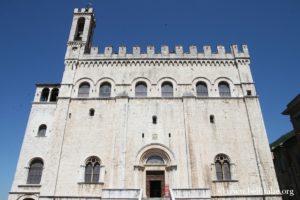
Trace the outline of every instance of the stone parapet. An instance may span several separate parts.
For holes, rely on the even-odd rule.
[[[90,53],[83,54],[78,58],[85,59],[249,59],[250,57],[247,45],[242,45],[242,49],[239,49],[238,45],[230,45],[230,51],[226,51],[225,47],[221,45],[217,45],[217,52],[213,52],[211,46],[205,45],[202,51],[198,50],[197,46],[193,45],[189,46],[188,52],[184,52],[182,45],[176,45],[174,49],[170,51],[170,47],[166,45],[162,45],[159,51],[156,51],[156,47],[151,45],[146,47],[146,52],[141,52],[141,47],[137,46],[132,46],[132,50],[129,54],[127,46],[119,46],[116,50],[112,46],[108,46],[104,48],[104,52],[99,52],[98,47],[92,47]]]

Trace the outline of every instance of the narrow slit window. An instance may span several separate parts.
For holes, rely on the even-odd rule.
[[[157,116],[152,116],[152,122],[153,124],[157,124]]]
[[[210,115],[209,120],[210,118],[210,123],[215,123],[215,119],[214,115]]]

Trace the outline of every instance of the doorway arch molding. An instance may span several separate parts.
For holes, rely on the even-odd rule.
[[[166,170],[172,170],[177,168],[177,165],[176,160],[174,154],[167,146],[157,143],[152,143],[143,147],[138,151],[136,156],[135,163],[134,167],[135,169],[144,170],[146,163],[147,159],[151,156],[153,155],[157,155],[161,157],[164,161]]]

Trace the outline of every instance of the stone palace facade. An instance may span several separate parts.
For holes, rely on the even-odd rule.
[[[189,52],[184,52],[182,46],[176,46],[173,52],[168,46],[162,46],[159,52],[152,46],[148,46],[146,52],[142,52],[140,47],[135,46],[129,54],[125,46],[118,47],[118,52],[114,52],[112,47],[107,47],[100,54],[97,47],[91,47],[96,22],[93,8],[75,9],[65,57],[65,70],[60,84],[36,84],[37,87],[13,183],[8,200],[34,200],[125,199],[161,198],[182,199],[281,199],[258,98],[250,69],[250,58],[246,44],[239,49],[237,45],[232,45],[229,52],[222,46],[217,46],[217,52],[212,52],[211,46],[204,46],[201,51],[195,46],[189,46]]]

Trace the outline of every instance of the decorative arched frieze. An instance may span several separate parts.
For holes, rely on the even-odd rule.
[[[102,60],[92,61],[79,61],[79,67],[86,67],[86,68],[90,67],[111,66],[165,66],[176,66],[180,67],[197,66],[211,66],[215,67],[220,66],[234,66],[236,62],[237,64],[242,65],[249,64],[249,60],[247,59],[230,60],[212,59],[211,60],[205,59],[194,59],[196,60],[178,59],[169,60],[163,59],[154,59],[136,60],[122,59],[108,60],[100,59]],[[73,64],[73,65],[77,63],[77,61],[70,60],[65,62],[65,63],[69,64]]]

